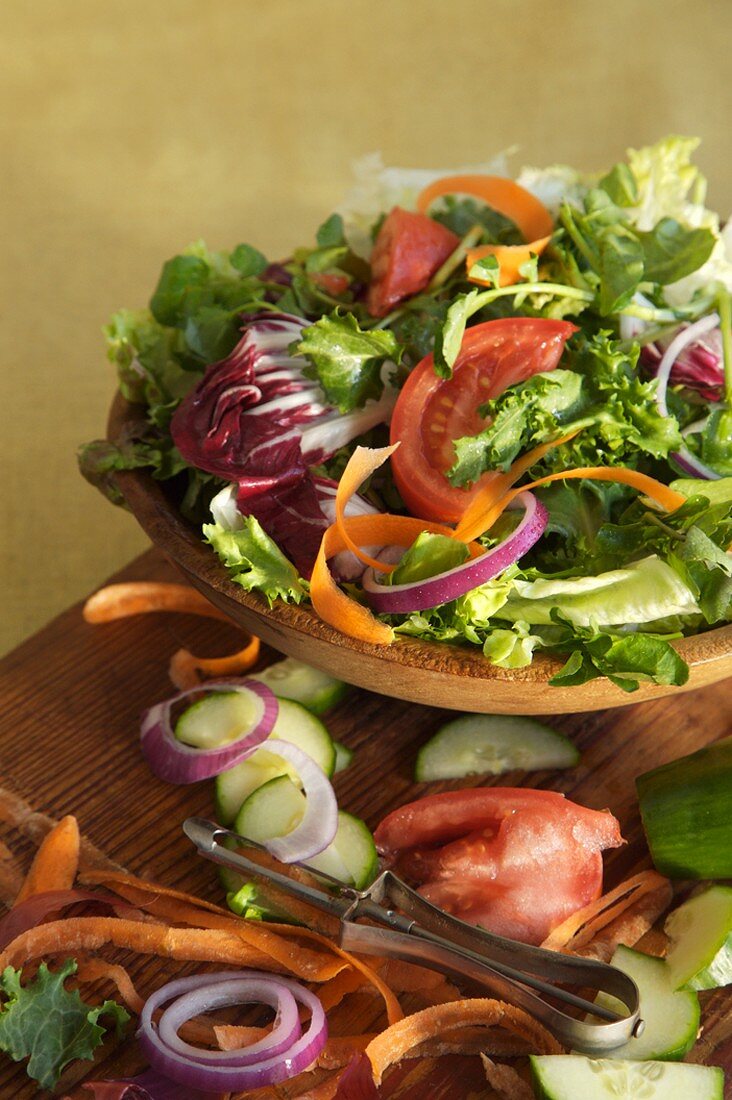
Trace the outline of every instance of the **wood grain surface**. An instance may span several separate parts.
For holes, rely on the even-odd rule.
[[[22,795],[35,809],[55,816],[76,813],[83,833],[112,858],[137,873],[222,901],[215,868],[196,856],[180,829],[186,815],[212,813],[211,784],[173,789],[152,777],[137,748],[139,712],[170,694],[167,659],[183,643],[208,656],[232,650],[237,632],[223,624],[172,615],[144,616],[96,627],[84,624],[79,605],[66,612],[0,663],[1,714],[0,783]],[[573,738],[583,754],[579,767],[563,773],[510,774],[499,778],[500,785],[529,785],[558,790],[593,808],[609,807],[619,818],[627,845],[608,854],[605,879],[608,887],[649,864],[638,815],[633,780],[640,772],[689,752],[732,731],[732,699],[729,680],[700,690],[612,710],[551,717],[551,724]],[[326,720],[334,736],[356,750],[353,766],[335,779],[340,806],[364,817],[372,828],[386,812],[411,798],[448,785],[414,786],[411,778],[416,750],[448,716],[447,712],[356,689]],[[405,1063],[397,1093],[403,1097],[490,1097],[477,1059],[451,1058],[434,1065]],[[724,990],[702,995],[704,1032],[689,1058],[725,1067],[729,1079],[725,1096],[732,1099],[732,993]],[[96,1079],[142,1068],[133,1040],[118,1046],[105,1047],[90,1076]],[[174,579],[174,572],[157,551],[150,551],[114,579]],[[0,1056],[0,1098],[42,1096],[18,1068]],[[129,968],[147,993],[173,973],[166,961],[137,958]],[[64,1077],[65,1093],[80,1099],[90,1094],[76,1090],[90,1069],[85,1064]],[[351,1024],[368,1031],[373,1021],[362,1013]]]

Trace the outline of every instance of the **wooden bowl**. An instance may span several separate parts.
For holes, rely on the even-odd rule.
[[[477,648],[399,638],[392,646],[379,646],[352,639],[321,621],[311,607],[276,603],[271,609],[260,595],[246,592],[229,580],[227,572],[201,538],[199,530],[184,520],[157,482],[146,471],[130,471],[115,475],[120,491],[144,531],[202,593],[233,620],[281,652],[307,662],[347,682],[384,694],[420,703],[464,711],[495,713],[542,714],[575,712],[622,706],[708,685],[732,675],[732,624],[673,643],[690,667],[689,681],[683,688],[642,683],[638,691],[628,695],[603,677],[575,687],[551,687],[548,681],[561,665],[556,659],[537,653],[530,666],[516,670],[499,669],[489,663]],[[141,415],[141,407],[131,405],[118,395],[110,412],[108,439],[118,440]]]

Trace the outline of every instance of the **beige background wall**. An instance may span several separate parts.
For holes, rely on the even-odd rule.
[[[73,452],[79,442],[101,434],[114,385],[106,362],[99,328],[115,307],[144,305],[163,260],[197,236],[218,247],[248,240],[275,257],[309,236],[347,188],[351,159],[379,148],[389,164],[447,166],[479,159],[518,143],[523,162],[569,161],[588,168],[601,168],[633,146],[673,131],[703,136],[699,161],[709,176],[711,202],[726,213],[732,205],[730,40],[732,4],[725,0],[459,0],[64,0],[4,0],[0,7],[0,206],[2,257],[0,268],[0,586],[2,594],[0,649],[11,646],[144,547],[132,518],[106,504],[77,476]]]

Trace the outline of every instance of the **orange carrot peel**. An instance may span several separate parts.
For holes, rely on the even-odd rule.
[[[163,582],[129,582],[109,585],[93,594],[85,603],[83,613],[85,621],[92,624],[99,624],[134,615],[152,612],[175,612],[193,614],[229,621],[227,616],[207,600],[201,593],[187,585]]]
[[[241,675],[253,667],[258,659],[261,646],[260,639],[252,634],[249,640],[243,648],[235,653],[219,658],[209,658],[197,657],[185,648],[178,650],[170,660],[169,675],[172,682],[180,691],[197,686],[205,679]]]
[[[310,594],[313,607],[323,620],[348,635],[373,644],[389,644],[395,639],[392,628],[380,621],[365,607],[351,599],[338,587],[328,567],[328,560],[346,548],[357,554],[360,559],[383,572],[389,572],[393,568],[364,554],[360,547],[364,545],[395,545],[407,548],[425,531],[452,537],[452,529],[442,524],[406,516],[380,514],[346,517],[344,513],[347,502],[366,477],[381,465],[392,452],[393,447],[374,450],[358,447],[344,470],[336,499],[336,521],[324,534],[311,577]],[[468,547],[473,557],[484,552],[482,545],[475,544]]]
[[[59,821],[41,842],[32,864],[15,900],[15,905],[22,903],[32,896],[42,893],[71,890],[78,871],[80,848],[80,837],[77,820],[74,816],[68,815]]]
[[[476,261],[489,255],[494,255],[499,265],[499,286],[513,285],[521,280],[521,268],[534,255],[540,255],[549,243],[554,227],[552,215],[536,197],[514,181],[506,178],[486,175],[457,175],[440,179],[427,186],[417,198],[417,209],[424,214],[436,199],[448,194],[462,194],[475,196],[500,213],[511,219],[520,230],[527,243],[519,245],[484,245],[470,250],[465,258],[469,280],[480,285],[493,285],[491,280],[469,275]]]

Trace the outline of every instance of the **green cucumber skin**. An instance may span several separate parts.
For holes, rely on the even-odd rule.
[[[510,770],[546,770],[576,766],[580,758],[579,752],[569,739],[532,717],[483,714],[468,714],[450,721],[443,726],[419,750],[415,764],[414,782],[430,782],[484,774],[498,775]],[[483,746],[493,747],[496,755],[492,760],[480,751]],[[474,747],[471,755],[471,743]]]
[[[320,716],[340,702],[350,692],[350,685],[336,679],[293,658],[288,657],[269,666],[259,673],[252,674],[251,678],[265,683],[278,698],[290,699],[301,704],[314,714]]]
[[[682,879],[732,879],[732,738],[726,738],[689,755],[638,777],[636,783],[643,826],[654,863],[659,872],[671,878]]]
[[[638,1061],[680,1061],[693,1046],[697,1038],[700,1024],[700,1006],[697,994],[693,991],[674,991],[668,966],[663,959],[647,955],[619,944],[611,960],[611,964],[624,972],[636,982],[640,996],[640,1010],[647,1026],[641,1036],[630,1040],[605,1056],[610,1059]],[[613,1008],[617,1004],[612,997],[600,993],[595,1002]]]
[[[603,1059],[591,1059],[577,1055],[532,1056],[530,1060],[533,1089],[538,1100],[642,1100],[695,1100],[724,1100],[724,1073],[720,1068],[667,1062],[628,1062]],[[601,1081],[604,1074],[606,1082]]]
[[[701,894],[689,899],[668,915],[664,929],[669,936],[671,943],[666,959],[677,989],[704,991],[732,984],[732,887],[713,885]],[[707,939],[703,942],[699,931],[706,931]],[[715,939],[709,940],[710,925]],[[711,911],[711,920],[707,919]]]

